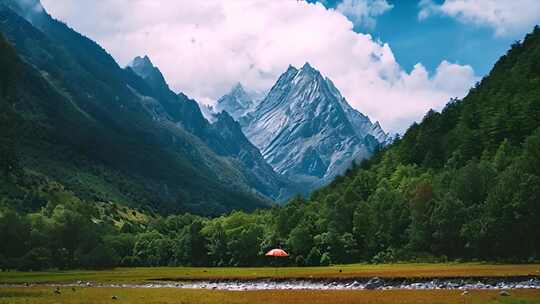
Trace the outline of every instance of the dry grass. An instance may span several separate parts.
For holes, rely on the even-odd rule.
[[[258,303],[271,304],[282,304],[303,303],[316,304],[377,303],[381,304],[430,303],[451,304],[449,303],[479,304],[490,303],[525,304],[540,303],[540,290],[521,290],[511,291],[511,297],[500,297],[497,291],[472,291],[468,296],[462,296],[460,291],[441,290],[437,291],[415,291],[405,290],[383,291],[259,291],[237,292],[199,290],[165,289],[123,289],[101,288],[84,288],[78,289],[74,292],[70,289],[64,289],[60,295],[54,294],[52,288],[41,287],[25,288],[0,289],[0,304],[14,303],[38,304],[74,304],[93,303],[97,304],[114,303],[128,303],[132,304],[155,303],[165,304],[169,303],[210,304],[254,304]],[[110,299],[113,295],[118,297],[117,301]]]
[[[386,278],[445,278],[452,277],[501,277],[524,276],[540,276],[540,265],[536,264],[520,265],[499,265],[475,263],[452,264],[399,264],[369,265],[365,264],[341,265],[326,267],[314,267],[258,268],[200,268],[178,267],[144,268],[120,268],[112,270],[98,271],[68,271],[46,272],[0,272],[0,284],[13,283],[73,282],[80,280],[84,281],[126,283],[140,283],[158,279],[180,280],[201,279],[250,279],[273,278],[279,279],[288,278],[295,279],[302,278],[306,279],[313,278],[336,279],[381,277]]]

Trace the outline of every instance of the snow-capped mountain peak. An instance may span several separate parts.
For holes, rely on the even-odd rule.
[[[224,111],[228,113],[232,117],[236,120],[238,120],[252,110],[255,104],[253,98],[244,88],[241,83],[236,83],[229,92],[218,100],[215,109],[218,113]]]
[[[316,74],[320,75],[320,72],[311,66],[309,62],[307,62],[302,66],[301,71],[302,72],[309,74],[313,74],[318,75]]]
[[[323,184],[344,171],[353,161],[368,157],[381,145],[386,143],[387,136],[378,123],[373,124],[368,117],[351,107],[329,78],[325,77],[307,62],[300,70],[290,65],[286,72],[281,75],[266,97],[246,119],[241,121],[246,135],[261,151],[264,157],[278,173],[304,181],[314,187]]]

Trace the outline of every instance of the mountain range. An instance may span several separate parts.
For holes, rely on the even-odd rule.
[[[38,3],[1,0],[0,5],[0,31],[17,53],[18,70],[22,76],[15,81],[11,109],[28,128],[27,132],[19,132],[18,154],[23,166],[59,182],[86,198],[94,200],[114,200],[129,204],[146,205],[169,212],[184,210],[205,214],[218,214],[235,209],[249,210],[270,205],[270,198],[275,193],[280,193],[281,181],[248,141],[231,141],[223,136],[237,135],[237,125],[224,114],[218,128],[204,119],[196,102],[183,95],[170,91],[159,71],[144,60],[127,68],[121,68],[103,48],[51,17],[42,9],[34,9]]]
[[[291,180],[299,181],[308,192],[327,183],[347,169],[353,161],[360,161],[370,156],[381,147],[391,142],[391,137],[383,131],[379,123],[372,123],[368,117],[351,107],[329,78],[325,77],[308,63],[300,69],[290,66],[285,73],[281,75],[264,99],[257,104],[253,102],[243,88],[237,84],[231,92],[218,100],[217,109],[231,112],[235,118],[239,120],[246,135],[260,150],[265,160],[273,167],[275,171]]]
[[[250,210],[271,205],[272,201],[281,202],[296,194],[306,194],[340,174],[354,161],[364,159],[389,142],[389,136],[375,123],[349,105],[329,79],[307,64],[301,69],[290,67],[278,80],[265,97],[245,89],[239,84],[218,101],[212,113],[184,94],[172,91],[163,75],[148,56],[137,57],[126,67],[122,67],[98,44],[51,17],[38,1],[0,0],[0,31],[8,48],[13,48],[19,77],[12,82],[13,89],[3,97],[10,116],[27,127],[17,134],[17,154],[23,167],[49,179],[57,181],[84,199],[96,201],[116,201],[168,212],[188,211],[208,215],[220,214],[235,209]]]

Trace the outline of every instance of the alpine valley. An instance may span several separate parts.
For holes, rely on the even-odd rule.
[[[372,125],[368,118],[350,107],[332,83],[307,64],[300,71],[291,67],[278,81],[265,98],[247,93],[240,84],[217,102],[216,111],[206,118],[197,102],[184,94],[172,92],[160,71],[147,56],[135,58],[126,68],[119,67],[109,54],[97,44],[50,17],[39,2],[2,0],[0,29],[17,54],[17,69],[40,80],[43,87],[39,92],[20,83],[10,106],[14,115],[33,132],[20,133],[19,151],[22,165],[59,182],[85,198],[103,201],[118,201],[170,211],[184,210],[202,214],[218,214],[235,209],[249,210],[270,205],[271,201],[282,202],[296,194],[306,194],[344,171],[351,163],[368,157],[389,140],[378,124]],[[47,100],[39,94],[54,96]]]
[[[101,46],[50,16],[38,0],[0,0],[0,270],[80,269],[125,266],[275,266],[264,254],[272,249],[286,249],[290,256],[282,265],[313,266],[352,263],[392,263],[406,261],[487,261],[538,262],[540,257],[540,27],[537,26],[498,60],[491,71],[462,99],[453,99],[439,112],[430,109],[420,122],[412,124],[401,137],[389,135],[380,125],[350,105],[330,79],[307,62],[301,67],[289,66],[264,94],[237,84],[212,106],[204,106],[184,93],[173,91],[159,68],[143,53],[123,68]],[[350,266],[322,269],[331,279],[351,278]],[[244,273],[260,277],[250,267]],[[291,268],[291,277],[304,272]],[[322,10],[324,5],[303,3]],[[365,283],[385,284],[379,279]],[[412,277],[425,275],[411,272]]]

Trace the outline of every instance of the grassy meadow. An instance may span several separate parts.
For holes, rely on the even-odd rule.
[[[339,291],[294,291],[290,290],[242,291],[193,290],[169,288],[137,288],[77,287],[74,292],[70,287],[61,288],[61,294],[55,294],[53,288],[44,283],[69,283],[79,281],[101,283],[143,283],[161,279],[169,280],[220,279],[261,279],[265,278],[284,279],[336,279],[382,277],[386,278],[483,277],[540,276],[540,264],[516,265],[504,265],[473,263],[464,264],[389,264],[377,265],[359,264],[304,268],[296,267],[274,268],[205,268],[183,267],[139,268],[121,268],[99,271],[4,272],[0,272],[0,297],[0,304],[9,303],[41,304],[66,303],[70,304],[87,303],[191,303],[195,304],[260,303],[308,303],[313,304],[322,303],[452,303],[498,303],[519,304],[540,303],[540,290],[512,290],[509,297],[501,297],[497,291],[474,290],[464,297],[461,290],[441,290]],[[30,287],[23,287],[22,283],[31,283]]]
[[[497,291],[472,291],[466,296],[461,295],[461,291],[442,290],[438,291],[418,291],[404,290],[382,291],[261,291],[236,292],[199,290],[167,289],[158,288],[154,289],[143,289],[83,288],[74,291],[67,289],[59,295],[53,293],[52,288],[42,287],[23,288],[16,288],[0,289],[0,304],[11,303],[38,304],[54,304],[59,303],[74,304],[93,303],[97,304],[114,303],[123,303],[138,304],[155,303],[166,304],[170,303],[181,304],[251,304],[258,303],[271,304],[304,303],[316,304],[375,303],[386,304],[408,303],[453,304],[457,303],[474,304],[494,303],[507,304],[525,304],[540,303],[540,290],[519,290],[511,291],[511,296],[502,298]],[[113,300],[113,296],[118,298]]]
[[[106,283],[142,283],[154,280],[166,280],[261,279],[269,278],[280,279],[336,279],[381,277],[386,278],[436,278],[463,277],[502,277],[525,276],[540,276],[540,264],[519,264],[515,265],[501,264],[465,263],[449,263],[447,264],[363,264],[339,265],[324,267],[291,267],[273,268],[269,267],[251,268],[235,267],[231,268],[174,267],[136,268],[116,268],[111,270],[93,271],[59,271],[37,272],[0,272],[0,284],[45,283],[64,283],[80,281],[88,281]]]

